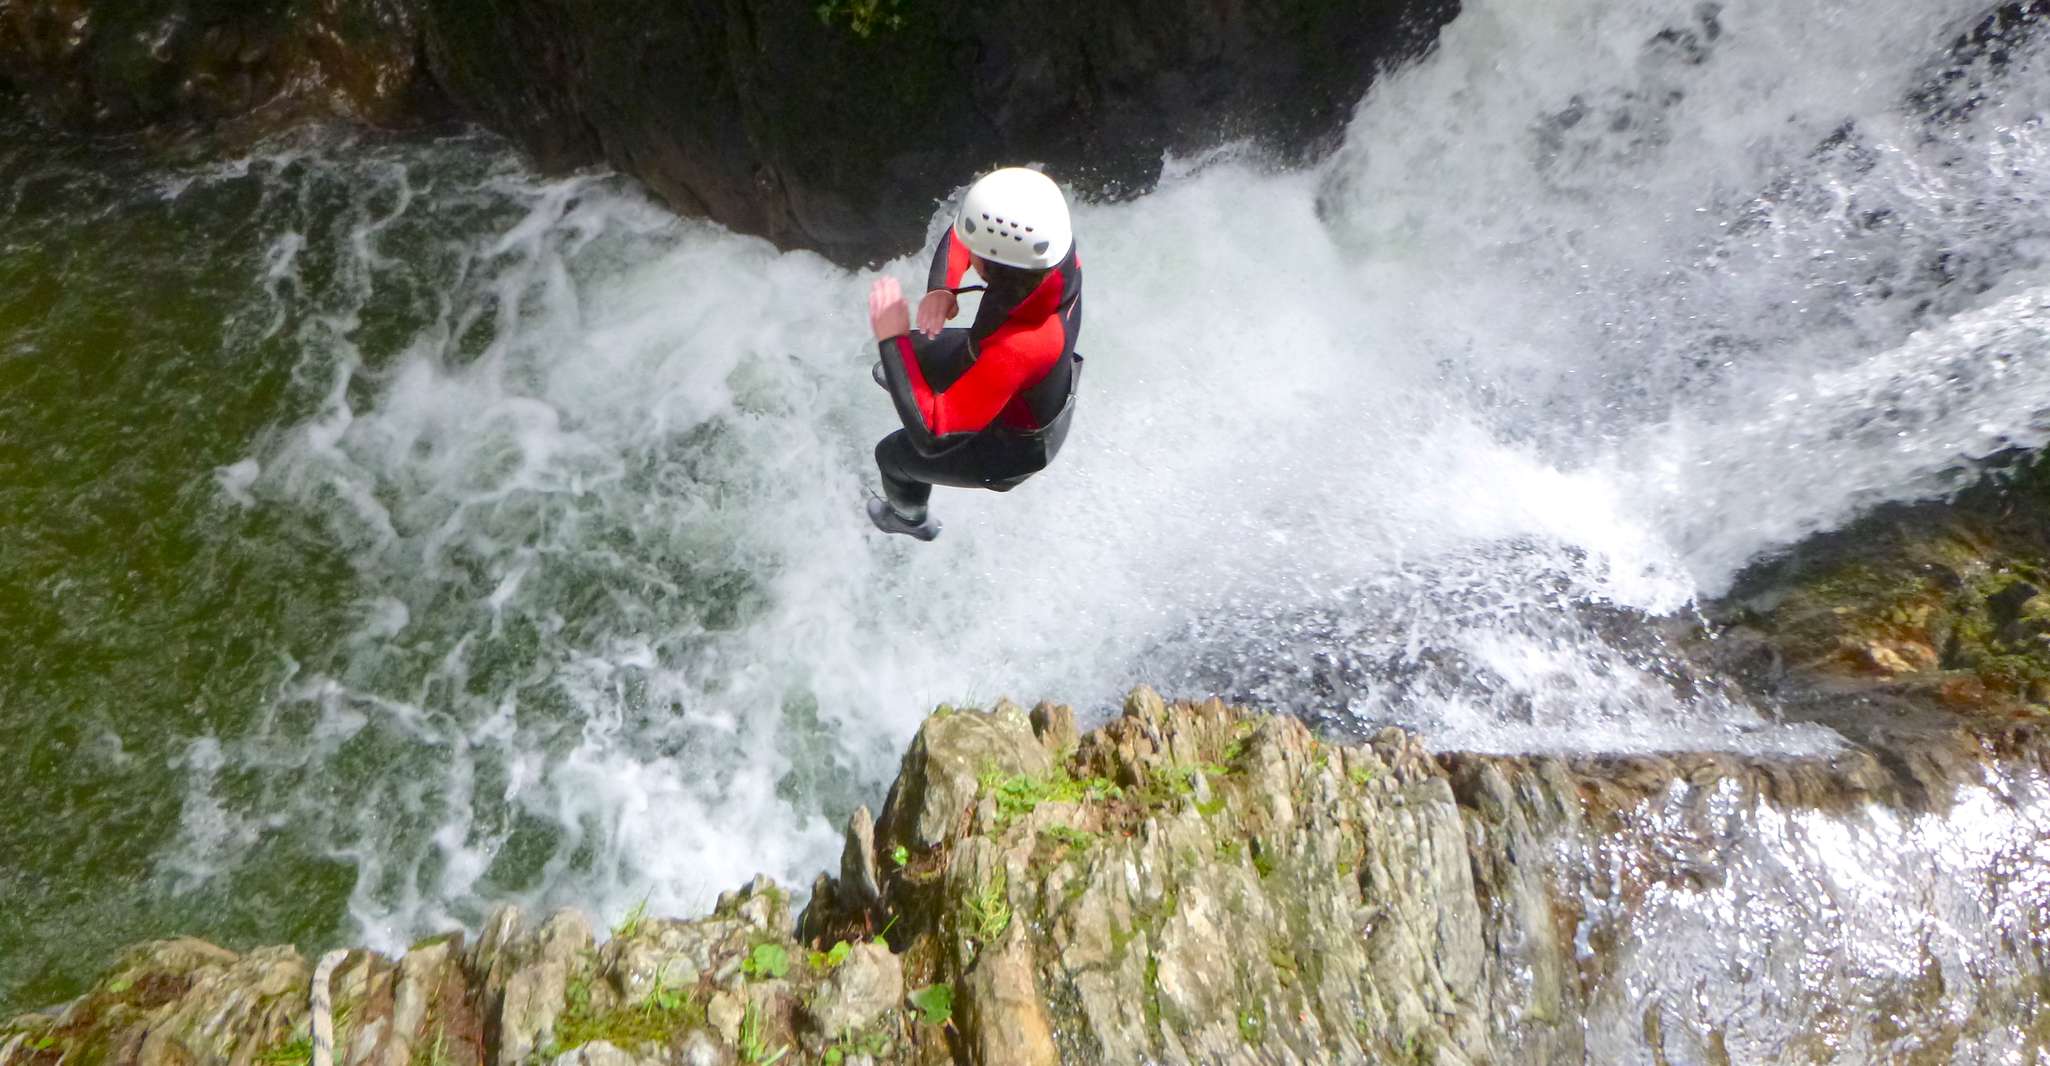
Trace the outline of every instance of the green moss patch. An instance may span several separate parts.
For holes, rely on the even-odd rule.
[[[686,988],[670,985],[658,978],[648,994],[639,1001],[602,1010],[595,1008],[590,974],[578,973],[569,982],[563,1013],[555,1020],[553,1041],[543,1054],[548,1059],[595,1041],[605,1041],[621,1048],[649,1045],[668,1045],[688,1030],[706,1027],[706,1012],[695,987]]]

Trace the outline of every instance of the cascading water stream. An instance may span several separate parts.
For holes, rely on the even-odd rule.
[[[1232,150],[1172,163],[1158,191],[1128,204],[1081,206],[1076,223],[1089,280],[1088,377],[1075,432],[1055,469],[1010,496],[941,492],[947,536],[927,547],[876,538],[859,510],[891,409],[869,382],[861,276],[668,214],[610,175],[536,179],[485,139],[386,144],[311,133],[228,166],[71,189],[75,201],[184,227],[226,275],[219,375],[270,374],[232,439],[171,493],[201,546],[177,577],[249,619],[234,682],[178,695],[194,712],[144,739],[88,695],[84,733],[170,761],[177,821],[150,844],[150,882],[188,901],[246,895],[278,865],[315,866],[356,933],[387,948],[505,901],[686,912],[758,870],[801,881],[830,860],[845,811],[878,798],[920,713],[936,703],[1051,697],[1100,711],[1133,684],[1225,693],[1308,714],[1417,727],[1435,747],[1489,750],[1828,750],[1836,740],[1719,691],[1686,696],[1588,609],[1662,615],[1722,589],[1744,562],[1883,500],[1941,493],[1970,457],[2045,440],[2050,339],[2050,51],[2029,46],[1926,92],[1974,2],[1861,5],[1555,0],[1469,4],[1428,57],[1379,81],[1335,157],[1312,171],[1277,172]],[[163,357],[204,377],[212,357],[198,339]],[[47,189],[24,177],[7,203],[18,222]],[[317,938],[340,916],[315,907],[296,927]]]

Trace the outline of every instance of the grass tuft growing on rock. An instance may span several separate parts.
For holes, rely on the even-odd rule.
[[[1044,830],[1044,835],[1058,844],[1079,851],[1084,851],[1096,845],[1100,837],[1095,833],[1062,825],[1053,825]]]
[[[616,939],[630,939],[639,933],[646,920],[648,897],[645,893],[640,901],[624,915],[619,924],[613,927],[612,934]]]
[[[769,1046],[766,1027],[759,1008],[751,998],[745,1006],[739,1032],[738,1051],[741,1061],[752,1066],[771,1066],[784,1058],[790,1049],[786,1044],[772,1051]]]
[[[1020,774],[1006,775],[993,769],[984,769],[978,781],[995,799],[999,822],[1006,825],[1029,814],[1046,802],[1078,803],[1120,796],[1122,790],[1105,778],[1074,779],[1064,768],[1057,768],[1045,776]]]
[[[454,1066],[454,1061],[447,1051],[447,1036],[445,1027],[436,1026],[434,1039],[430,1042],[422,1040],[414,1045],[408,1066]]]
[[[965,934],[979,943],[988,944],[997,939],[1010,925],[1012,913],[1007,896],[1007,879],[1001,871],[994,876],[978,885],[973,890],[963,895],[961,902]]]
[[[302,1036],[258,1053],[253,1060],[260,1066],[303,1066],[311,1061],[313,1046],[310,1037]]]

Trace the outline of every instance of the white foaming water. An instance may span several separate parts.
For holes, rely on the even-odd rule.
[[[871,383],[861,276],[663,213],[608,177],[537,181],[503,163],[453,174],[433,150],[332,163],[311,178],[344,221],[314,233],[305,191],[279,193],[280,232],[244,326],[295,340],[324,404],[221,475],[225,493],[316,522],[348,554],[361,587],[360,624],[280,691],[267,731],[234,757],[348,785],[305,789],[283,814],[361,870],[352,908],[367,937],[388,946],[500,900],[686,910],[757,871],[804,880],[832,857],[836,819],[879,794],[921,712],[938,702],[1050,697],[1101,710],[1133,683],[1246,697],[1308,713],[1417,726],[1439,747],[1619,749],[1694,746],[1795,749],[1829,744],[1723,694],[1682,696],[1602,613],[1678,611],[1755,555],[1888,496],[1928,494],[1963,456],[2042,439],[2046,293],[2041,53],[2017,56],[1986,106],[1944,125],[1910,102],[1973,3],[1470,2],[1431,56],[1377,84],[1337,158],[1310,172],[1276,173],[1229,152],[1175,166],[1158,191],[1131,204],[1078,208],[1089,362],[1075,431],[1053,470],[1008,496],[940,490],[945,536],[929,546],[878,537],[860,515],[874,444],[894,417]],[[197,777],[194,809],[221,816]],[[922,277],[922,255],[889,270]]]
[[[1596,939],[1615,946],[1594,980],[1585,1034],[1590,1063],[1952,1062],[1964,1066],[2034,1066],[2044,1060],[2035,1024],[2042,997],[2038,985],[2050,908],[2050,833],[2042,774],[2025,772],[1961,786],[1945,811],[1907,815],[1872,805],[1834,813],[1783,810],[1727,781],[1703,804],[1683,784],[1623,815],[1617,835],[1592,847],[1572,840],[1558,856],[1568,880],[1580,881],[1578,942],[1585,953]],[[1516,1044],[1512,1019],[1499,1018],[1505,1043]]]

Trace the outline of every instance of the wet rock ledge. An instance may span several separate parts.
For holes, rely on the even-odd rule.
[[[2050,750],[2033,719],[1957,719],[1951,731],[1924,730],[1907,750],[1850,749],[1825,758],[1434,756],[1395,728],[1354,747],[1322,743],[1298,721],[1210,703],[1174,705],[1140,689],[1116,720],[1081,737],[1064,707],[935,712],[913,742],[879,820],[853,814],[838,877],[821,876],[795,922],[788,893],[763,878],[721,898],[711,916],[686,921],[631,915],[606,935],[575,911],[539,918],[502,908],[470,944],[458,932],[419,943],[398,959],[353,950],[331,979],[338,1063],[355,1066],[615,1066],[712,1063],[1397,1062],[1591,1062],[1584,1020],[1604,991],[1641,899],[1719,878],[1717,854],[1767,807],[1795,815],[1877,806],[1908,812],[1940,809],[1960,788],[2050,772]],[[0,1066],[297,1066],[310,1060],[309,961],[289,946],[237,954],[191,939],[138,945],[77,1001],[0,1024]],[[1974,1013],[1950,991],[1914,1017],[1931,1049],[1971,1036]],[[2044,995],[2040,973],[1991,991],[2021,1002]],[[2050,1022],[2042,1012],[2023,1038],[2038,1056],[2050,1048]],[[2040,885],[2046,871],[2015,868],[2001,877]],[[1658,1017],[1647,1011],[1644,1040],[1659,1046]]]

